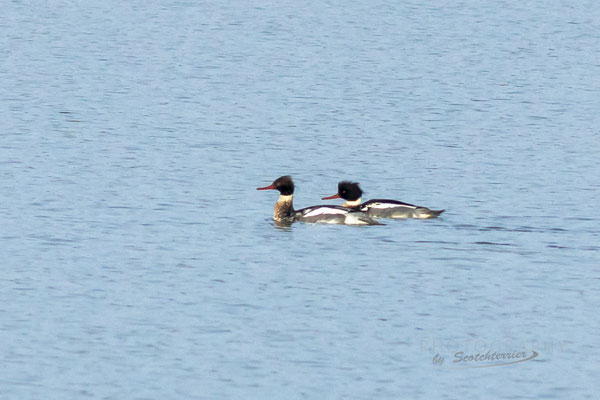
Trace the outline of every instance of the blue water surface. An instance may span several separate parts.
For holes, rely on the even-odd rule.
[[[130,1],[12,1],[4,3],[0,25],[0,255],[0,399],[455,399],[596,398],[598,391],[600,276],[600,112],[600,10],[594,2],[538,1],[387,2],[333,1],[280,2]],[[390,198],[447,211],[437,220],[391,220],[384,226],[357,227],[298,224],[282,229],[271,221],[276,193],[254,190],[287,173],[296,179],[296,208],[322,203],[321,197],[335,193],[339,179],[359,180],[368,198]],[[455,370],[455,353],[474,354],[492,350],[537,352],[535,359],[511,365]]]

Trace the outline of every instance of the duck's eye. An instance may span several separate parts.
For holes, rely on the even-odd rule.
[[[342,192],[342,194],[346,194],[347,191],[346,190],[342,190],[341,194]]]

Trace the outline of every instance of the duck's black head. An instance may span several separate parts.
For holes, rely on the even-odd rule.
[[[257,190],[271,190],[269,189],[278,190],[280,194],[285,196],[294,194],[294,184],[292,180],[291,176],[282,176],[274,181],[271,185],[264,187],[257,188]]]
[[[355,182],[346,181],[342,181],[338,183],[338,192],[334,195],[322,198],[323,200],[327,200],[332,199],[341,198],[348,201],[353,201],[357,200],[361,198],[363,193],[359,185],[359,183]]]
[[[342,198],[349,201],[353,201],[357,200],[362,197],[363,192],[360,187],[358,182],[342,181],[338,183],[338,195]]]

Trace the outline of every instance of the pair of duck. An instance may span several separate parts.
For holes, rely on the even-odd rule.
[[[346,181],[338,182],[338,192],[334,195],[321,198],[325,200],[341,198],[347,201],[341,206],[320,205],[308,207],[298,210],[294,210],[293,204],[294,184],[290,176],[282,176],[268,186],[257,188],[257,190],[276,190],[280,192],[280,196],[275,206],[274,213],[274,221],[282,223],[300,222],[357,225],[382,225],[373,218],[412,218],[425,219],[436,218],[445,210],[435,210],[402,202],[396,200],[376,199],[362,203],[361,198],[363,193],[358,183]]]

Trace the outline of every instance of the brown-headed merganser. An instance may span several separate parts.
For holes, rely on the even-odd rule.
[[[290,176],[282,176],[274,181],[271,185],[264,187],[257,188],[257,190],[277,190],[281,193],[274,209],[274,221],[282,223],[291,223],[297,221],[301,222],[314,223],[341,224],[352,225],[382,225],[370,217],[364,212],[339,206],[322,205],[309,207],[294,211],[293,202],[294,184]]]
[[[361,203],[361,199],[363,192],[357,182],[342,181],[338,183],[338,193],[334,195],[321,198],[325,200],[341,198],[347,201],[342,206],[366,212],[370,216],[376,218],[410,218],[425,219],[436,218],[446,210],[432,210],[425,207],[413,205],[395,200],[381,199],[376,199]]]

